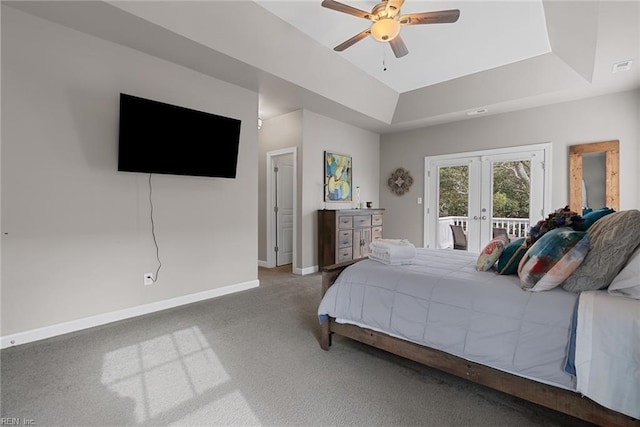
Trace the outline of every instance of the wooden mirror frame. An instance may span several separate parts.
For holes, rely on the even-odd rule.
[[[582,211],[582,180],[583,174],[582,155],[586,153],[606,152],[606,179],[605,196],[606,206],[615,210],[619,210],[619,140],[573,145],[569,147],[569,161],[570,191],[569,197],[571,210],[580,214]]]

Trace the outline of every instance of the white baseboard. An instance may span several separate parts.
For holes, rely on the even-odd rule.
[[[0,337],[0,349],[36,341],[109,323],[184,305],[254,288],[259,286],[259,279],[227,286],[147,304],[137,306],[125,309],[84,318]]]
[[[297,268],[292,272],[295,274],[304,276],[307,275],[315,273],[319,271],[319,269],[317,265],[314,266],[305,268]]]
[[[261,267],[268,268],[268,264],[267,261],[259,260],[258,261],[258,266]]]

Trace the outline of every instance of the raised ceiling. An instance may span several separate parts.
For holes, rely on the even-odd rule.
[[[2,3],[72,28],[179,64],[259,93],[261,118],[267,119],[276,115],[303,108],[379,133],[386,133],[469,118],[466,113],[478,109],[486,109],[493,114],[636,88],[640,87],[640,3],[635,1],[486,1],[415,3],[407,0],[402,12],[456,8],[461,10],[460,23],[406,27],[401,30],[410,52],[406,58],[422,64],[403,71],[387,49],[389,80],[379,78],[385,45],[360,42],[341,54],[331,48],[366,27],[366,21],[322,8],[319,1],[299,0],[266,5],[250,1],[132,1],[116,2],[88,1],[19,1]],[[611,70],[614,62],[633,60],[630,71],[613,74]],[[537,34],[534,41],[522,39],[511,44],[525,25]],[[320,26],[317,36],[311,36],[288,22]],[[488,27],[512,20],[518,23],[498,34]],[[437,61],[420,53],[423,47],[440,51]],[[268,10],[281,9],[291,13],[285,20]],[[352,57],[362,56],[361,63]],[[469,50],[465,43],[476,47]]]
[[[412,13],[454,9],[462,10],[457,23],[407,26],[401,28],[401,35],[410,53],[402,58],[395,58],[388,43],[376,41],[370,36],[338,54],[366,73],[400,93],[406,92],[534,57],[551,52],[542,1],[514,2],[457,2],[451,1],[443,2],[408,0],[402,6],[401,15]],[[371,22],[360,18],[321,7],[319,0],[309,1],[257,1],[261,6],[329,49],[371,26]],[[373,1],[346,1],[343,3],[369,12],[379,2]]]

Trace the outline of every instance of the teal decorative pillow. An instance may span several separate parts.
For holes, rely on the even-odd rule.
[[[527,251],[527,247],[525,242],[525,238],[523,237],[508,244],[504,249],[498,260],[497,270],[498,274],[504,275],[517,274],[518,266],[520,261]]]
[[[566,227],[550,230],[531,246],[520,262],[518,269],[518,275],[523,289],[529,289],[534,287],[538,281],[542,279],[546,273],[550,271],[564,256],[574,246],[587,234],[581,231],[575,231]]]
[[[604,208],[593,210],[583,216],[583,221],[576,226],[576,230],[583,231],[587,231],[591,225],[592,225],[597,221],[603,217],[610,214],[615,212],[615,210],[605,207]]]
[[[578,268],[585,258],[590,248],[590,239],[587,233],[531,288],[525,290],[536,292],[550,290],[560,285]]]
[[[477,271],[488,271],[496,262],[505,248],[505,240],[501,237],[497,237],[489,242],[483,249],[478,258],[476,266]]]

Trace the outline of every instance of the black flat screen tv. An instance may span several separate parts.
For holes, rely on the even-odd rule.
[[[241,121],[239,120],[120,93],[120,98],[118,171],[231,178],[236,176]]]

